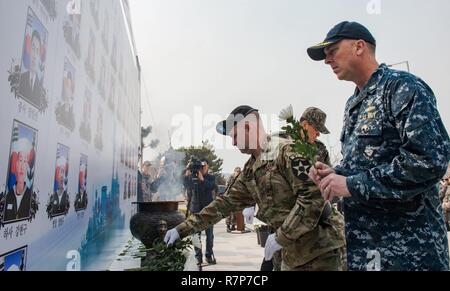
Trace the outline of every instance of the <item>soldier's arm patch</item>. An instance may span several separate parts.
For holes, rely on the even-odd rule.
[[[292,157],[291,160],[291,168],[293,175],[297,178],[302,181],[307,181],[309,178],[308,174],[311,167],[312,166],[309,161],[306,160],[300,157]]]

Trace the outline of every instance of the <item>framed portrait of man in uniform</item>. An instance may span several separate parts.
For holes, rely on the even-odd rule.
[[[105,58],[103,55],[101,58],[100,67],[99,76],[97,84],[98,91],[102,99],[105,99],[106,97],[106,92],[107,86],[106,81],[107,83],[106,77],[107,79],[106,67],[106,63]]]
[[[70,149],[62,144],[58,144],[57,147],[56,162],[54,179],[53,188],[53,192],[51,196],[47,205],[47,211],[50,217],[51,218],[67,214],[69,210],[70,206],[70,201],[68,191],[68,182],[69,160],[69,153]]]
[[[81,17],[82,13],[65,13],[65,17],[63,27],[64,33],[64,37],[66,42],[73,51],[78,58],[80,57],[80,33]],[[82,1],[79,1],[77,9],[81,10]]]
[[[20,72],[20,77],[18,91],[18,95],[31,104],[40,110],[44,109],[46,106],[46,90],[44,86],[45,70],[47,47],[48,32],[42,23],[31,8],[28,8],[27,20],[26,25],[24,39]]]
[[[110,76],[110,81],[108,85],[110,88],[108,96],[108,107],[113,111],[115,110],[116,96],[116,86],[114,76],[112,73]]]
[[[88,47],[87,56],[85,60],[85,70],[91,81],[95,83],[95,72],[96,64],[95,66],[96,54],[96,39],[94,34],[92,30],[91,29],[89,36],[89,40]]]
[[[79,132],[80,132],[80,137],[84,140],[90,143],[91,141],[91,106],[92,95],[91,91],[87,88],[85,88],[85,91],[83,103],[82,116]]]
[[[0,271],[26,271],[27,251],[27,246],[25,246],[18,249],[9,252],[0,256]]]
[[[5,201],[4,202],[3,224],[11,223],[30,219],[31,213],[31,204],[33,197],[33,191],[36,154],[37,132],[38,131],[18,121],[14,121],[13,126],[9,159]]]
[[[71,131],[73,131],[75,127],[75,118],[73,110],[73,105],[75,97],[76,75],[76,71],[74,67],[68,59],[65,59],[64,68],[62,86],[61,92],[60,99],[57,104],[55,111],[56,117],[57,122]]]
[[[85,155],[81,154],[80,161],[80,165],[78,178],[78,191],[75,200],[74,204],[75,210],[76,212],[84,210],[87,208],[88,201],[87,192],[87,181],[88,161],[88,157]]]

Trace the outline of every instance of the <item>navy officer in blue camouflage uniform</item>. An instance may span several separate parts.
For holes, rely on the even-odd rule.
[[[320,187],[324,198],[328,200],[338,197],[344,197],[344,207],[349,270],[449,270],[449,259],[447,233],[438,194],[437,184],[444,175],[449,162],[450,140],[436,106],[436,99],[431,89],[424,81],[409,73],[392,70],[385,64],[379,65],[375,57],[376,41],[367,28],[356,22],[342,22],[334,27],[328,34],[325,41],[308,49],[308,54],[314,61],[325,60],[340,80],[352,81],[358,87],[346,103],[344,125],[341,136],[343,158],[339,166],[334,168],[319,163],[311,169],[310,176]]]

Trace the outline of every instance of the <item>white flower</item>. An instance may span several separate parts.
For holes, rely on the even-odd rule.
[[[292,105],[289,105],[288,107],[282,110],[281,111],[279,115],[280,120],[287,120],[291,118],[293,118],[294,114],[293,113],[293,109]]]

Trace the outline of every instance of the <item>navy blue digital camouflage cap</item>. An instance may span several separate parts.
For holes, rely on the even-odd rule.
[[[245,105],[241,105],[233,110],[227,118],[227,119],[220,122],[216,125],[216,129],[219,134],[225,135],[229,135],[229,132],[230,134],[232,128],[250,114],[256,112],[258,112],[258,109],[252,108],[251,106]]]
[[[348,39],[363,40],[375,46],[376,46],[376,40],[367,28],[360,24],[356,22],[345,21],[338,24],[329,31],[324,41],[311,47],[306,50],[311,59],[318,61],[324,60],[326,57],[324,50],[327,47],[340,41],[344,39]]]

